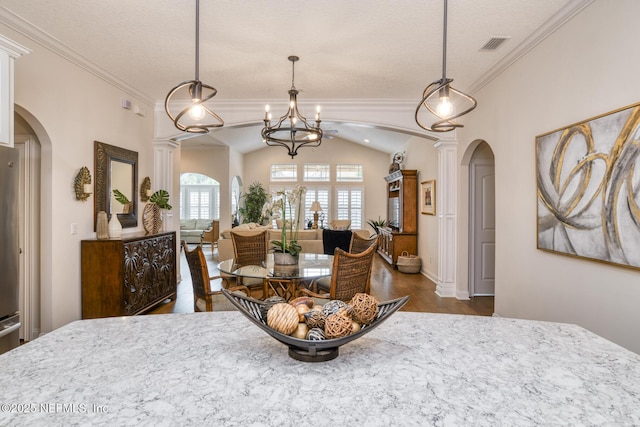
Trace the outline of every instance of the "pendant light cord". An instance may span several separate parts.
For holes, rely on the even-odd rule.
[[[444,0],[444,12],[443,35],[443,49],[442,72],[442,79],[445,80],[446,78],[446,57],[447,35],[447,5],[448,1]]]
[[[195,30],[196,34],[195,53],[195,80],[199,82],[199,4],[200,4],[199,0],[196,0],[196,21]]]

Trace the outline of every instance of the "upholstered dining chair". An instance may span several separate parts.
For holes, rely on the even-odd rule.
[[[268,246],[268,231],[264,230],[254,233],[246,231],[236,232],[232,230],[230,234],[234,250],[234,257],[236,265],[240,266],[255,265],[261,266],[266,261]],[[250,278],[237,277],[237,284],[246,286],[250,288],[261,287],[263,292],[262,299],[267,298],[269,293],[268,289],[269,287],[266,279]]]
[[[372,245],[366,250],[358,254],[352,254],[341,249],[337,248],[334,254],[333,269],[328,292],[322,292],[317,286],[317,281],[312,282],[309,288],[301,287],[298,294],[309,296],[314,298],[349,301],[357,293],[370,293],[370,283],[373,260],[375,254],[376,246]]]
[[[221,311],[234,309],[234,307],[222,294],[220,290],[212,291],[211,286],[211,282],[215,280],[220,280],[221,287],[225,285],[225,280],[220,276],[209,276],[209,272],[205,256],[201,245],[196,246],[193,250],[189,251],[187,244],[183,241],[182,245],[191,274],[194,300],[194,312],[215,311]],[[245,286],[236,286],[227,288],[230,292],[241,291],[250,296],[250,290]]]

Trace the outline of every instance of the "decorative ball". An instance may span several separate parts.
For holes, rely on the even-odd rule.
[[[351,307],[350,316],[351,314],[352,319],[361,324],[366,325],[370,324],[378,316],[378,302],[375,297],[364,293],[356,293],[349,303]]]
[[[360,331],[361,329],[361,325],[355,321],[352,321],[352,329],[351,333],[355,333]]]
[[[310,310],[308,306],[304,304],[300,304],[296,306],[295,307],[297,312],[299,316],[299,322],[305,322],[305,314],[309,312],[309,310]]]
[[[314,303],[313,299],[311,297],[303,296],[302,297],[298,297],[290,301],[290,305],[297,306],[301,304],[305,305],[309,308],[313,307]]]
[[[327,317],[338,312],[341,308],[345,307],[348,305],[346,303],[340,300],[332,300],[326,303],[325,303],[322,309],[322,311]]]
[[[293,332],[292,336],[299,339],[306,339],[307,334],[309,330],[309,328],[306,323],[298,323],[296,330]]]
[[[325,334],[323,330],[319,328],[311,328],[307,334],[306,339],[314,341],[325,340],[326,338]]]
[[[325,334],[327,339],[340,338],[349,335],[352,331],[352,320],[344,315],[338,314],[334,314],[329,316],[328,316],[325,322]]]
[[[286,335],[292,334],[297,328],[299,321],[298,313],[294,307],[287,303],[277,303],[270,308],[267,313],[267,325],[273,329]]]
[[[311,328],[319,328],[324,330],[326,317],[327,317],[322,311],[312,310],[305,314],[305,321],[307,325]]]
[[[274,296],[272,297],[266,298],[260,306],[260,311],[262,319],[266,321],[267,313],[270,308],[274,305],[278,303],[281,303],[286,302],[284,298],[278,296]]]

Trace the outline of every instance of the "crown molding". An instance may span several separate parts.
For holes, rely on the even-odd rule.
[[[94,75],[109,84],[151,106],[155,105],[155,99],[131,86],[80,54],[66,46],[54,37],[0,5],[0,23],[4,24],[15,31],[70,62]]]
[[[474,94],[488,84],[521,58],[588,6],[596,0],[571,0],[553,16],[544,23],[534,32],[492,67],[479,79],[471,85],[468,89],[470,93]]]

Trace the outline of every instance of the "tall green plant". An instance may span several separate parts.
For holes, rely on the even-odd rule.
[[[241,195],[242,206],[238,210],[238,212],[242,218],[242,223],[248,223],[252,222],[257,223],[261,223],[262,219],[262,213],[263,207],[267,200],[267,193],[266,191],[260,182],[253,182],[248,188],[247,193]]]

